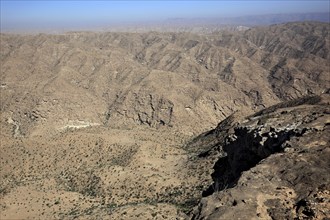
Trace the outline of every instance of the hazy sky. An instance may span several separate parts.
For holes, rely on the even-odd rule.
[[[109,24],[123,22],[159,20],[170,18],[217,17],[226,17],[246,15],[252,15],[276,13],[292,13],[315,12],[329,12],[329,0],[318,1],[308,0],[300,1],[296,0],[292,1],[283,0],[277,1],[262,0],[254,1],[234,1],[223,1],[219,0],[207,1],[178,1],[161,0],[151,1],[86,1],[63,1],[40,0],[36,1],[1,0],[1,29],[22,28],[38,28],[49,27],[47,28],[90,26],[96,25],[101,26]]]

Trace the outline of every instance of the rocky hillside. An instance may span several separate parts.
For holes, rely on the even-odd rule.
[[[205,151],[198,155],[204,159],[208,157],[215,161],[212,174],[213,182],[208,189],[203,192],[205,196],[191,214],[191,219],[325,219],[330,216],[330,186],[330,160],[330,140],[329,136],[330,126],[330,97],[327,93],[321,97],[317,96],[307,97],[279,104],[266,109],[242,120],[237,120],[234,115],[219,124],[217,128],[197,138],[198,143],[204,143]]]
[[[329,27],[328,23],[306,22],[284,24],[233,32],[226,31],[207,35],[200,35],[188,33],[93,33],[89,32],[58,35],[47,35],[43,34],[26,36],[1,34],[1,104],[2,123],[5,127],[9,118],[18,125],[17,134],[24,136],[51,134],[69,127],[82,127],[98,125],[104,125],[117,128],[144,125],[156,128],[163,126],[173,127],[185,133],[205,131],[237,110],[248,113],[284,100],[289,100],[303,95],[318,94],[329,88]]]
[[[327,134],[329,125],[329,23],[303,22],[260,27],[247,30],[223,31],[210,34],[176,33],[71,32],[57,35],[22,35],[0,34],[0,133],[1,137],[0,156],[0,219],[180,219],[259,218],[263,219],[320,218],[328,216],[329,155]]]

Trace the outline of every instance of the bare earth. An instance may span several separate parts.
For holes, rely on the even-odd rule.
[[[112,33],[72,32],[56,35],[22,35],[0,34],[0,77],[0,128],[1,136],[0,159],[0,219],[210,219],[245,218],[232,213],[229,207],[236,203],[235,208],[246,212],[249,219],[316,218],[329,217],[329,207],[325,204],[329,199],[328,176],[322,176],[330,170],[325,158],[328,154],[329,140],[325,135],[329,125],[329,106],[328,95],[330,86],[329,71],[329,23],[303,22],[282,24],[239,31],[223,31],[210,34],[176,33]],[[242,124],[253,131],[263,124],[267,127],[265,133],[273,132],[266,123],[283,120],[282,125],[273,124],[269,126],[282,128],[285,123],[288,127],[314,115],[316,119],[296,128],[302,129],[307,126],[310,132],[300,136],[308,139],[295,140],[290,146],[308,146],[316,150],[304,157],[299,157],[300,148],[294,154],[289,147],[268,152],[257,158],[268,158],[264,165],[256,166],[259,160],[241,168],[230,166],[219,172],[215,166],[225,158],[223,153],[234,145],[222,141],[228,138],[236,144],[231,132],[239,130],[234,122],[224,126],[235,115],[235,122]],[[264,182],[254,181],[248,172],[258,172],[269,175],[284,177],[303,188],[309,183],[301,180],[302,176],[288,177],[282,173],[297,173],[300,168],[293,160],[300,160],[310,163],[311,168],[305,175],[315,172],[317,179],[324,178],[324,186],[313,184],[309,185],[322,200],[316,208],[309,204],[315,202],[302,190],[277,180],[260,191]],[[270,115],[264,111],[260,120],[245,117],[275,104],[305,96],[321,95],[318,101],[304,101],[293,106],[285,104],[287,113]],[[321,166],[313,159],[319,149],[323,149]],[[282,159],[286,161],[273,171],[281,174],[269,173],[269,166],[274,167]],[[290,198],[283,210],[275,198],[282,200]],[[250,206],[241,204],[241,200],[251,201]],[[243,149],[241,157],[251,157]],[[279,196],[272,191],[278,188],[281,192]],[[295,113],[298,117],[292,118],[287,112]],[[239,202],[235,195],[242,195]],[[289,213],[285,209],[298,210]],[[253,192],[254,187],[260,194]]]

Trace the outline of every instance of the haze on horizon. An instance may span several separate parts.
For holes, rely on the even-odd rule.
[[[306,0],[283,1],[285,0],[273,1],[201,1],[197,0],[193,1],[94,1],[17,1],[1,0],[1,32],[12,31],[42,30],[77,29],[90,29],[115,25],[123,25],[131,23],[144,23],[162,21],[174,18],[182,18],[186,19],[197,18],[212,18],[235,17],[251,15],[277,14],[329,12],[329,1],[325,0],[318,1]]]

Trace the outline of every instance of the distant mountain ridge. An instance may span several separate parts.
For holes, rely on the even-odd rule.
[[[309,21],[330,22],[330,16],[329,12],[325,12],[323,13],[306,13],[284,14],[274,14],[266,15],[246,16],[238,17],[233,19],[234,24],[236,21],[238,24],[245,25],[257,26],[260,25],[267,25],[283,23],[290,22]]]
[[[264,26],[289,22],[317,21],[320,22],[330,22],[330,12],[314,12],[312,13],[303,13],[281,14],[248,15],[232,17],[223,17],[220,15],[216,17],[208,18],[204,17],[188,18],[170,18],[163,20],[153,20],[142,22],[133,22],[101,24],[92,26],[66,27],[57,27],[53,28],[39,27],[25,27],[21,30],[13,28],[1,27],[1,32],[36,33],[56,33],[70,31],[90,31],[133,32],[146,32],[150,31],[169,32],[182,32],[209,33],[221,30],[232,30],[240,26],[246,26],[251,27],[260,26]]]
[[[320,13],[304,13],[282,14],[272,14],[254,15],[250,15],[231,17],[225,17],[203,18],[193,18],[189,19],[185,18],[175,18],[167,20],[168,24],[178,24],[185,25],[183,24],[198,25],[196,24],[203,25],[214,25],[218,24],[227,25],[245,25],[252,26],[267,25],[283,23],[290,22],[313,21],[326,22],[330,22],[330,16],[329,12],[324,12]]]

